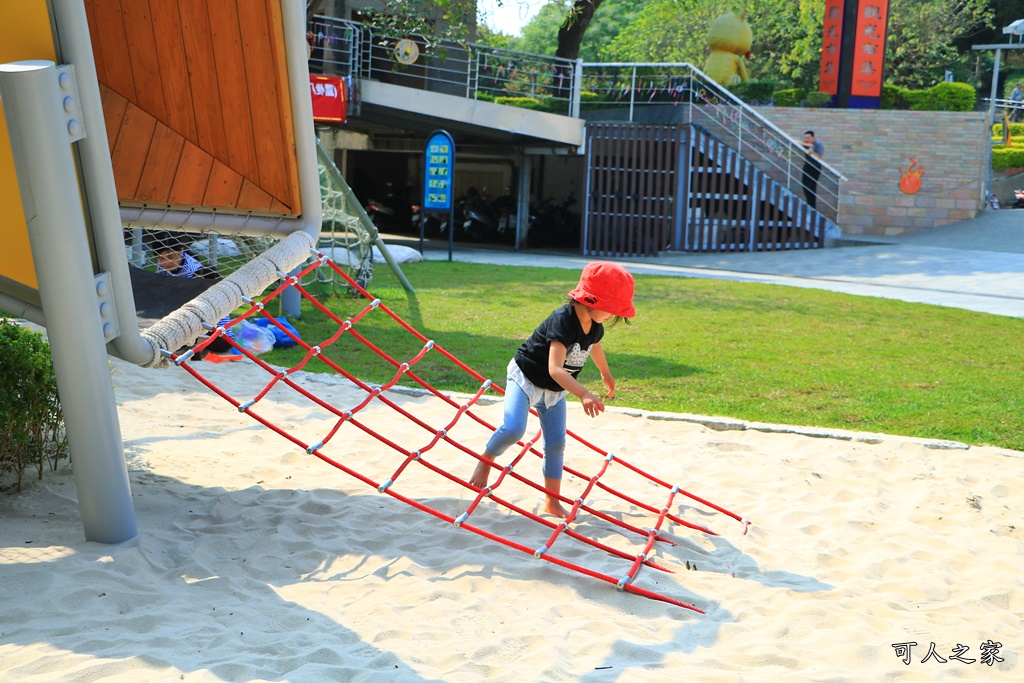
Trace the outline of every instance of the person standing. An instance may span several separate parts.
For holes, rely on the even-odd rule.
[[[1009,98],[1012,103],[1010,115],[1010,121],[1015,122],[1020,121],[1022,110],[1024,106],[1024,83],[1018,82],[1011,92]]]
[[[822,142],[817,140],[813,131],[807,130],[803,136],[803,144],[806,156],[802,170],[802,183],[805,199],[809,206],[816,209],[816,199],[817,183],[821,173],[821,166],[819,162],[824,156],[824,146]]]
[[[636,315],[633,303],[634,279],[622,265],[609,262],[591,262],[583,269],[578,286],[567,295],[565,303],[549,315],[519,348],[508,365],[503,424],[493,433],[469,480],[470,485],[479,489],[486,488],[493,461],[524,435],[531,407],[536,407],[544,440],[543,471],[545,494],[544,512],[564,519],[568,514],[561,504],[560,496],[566,433],[566,394],[571,393],[581,400],[586,415],[596,417],[605,410],[604,402],[577,379],[587,359],[593,359],[609,397],[614,396],[615,382],[608,365],[602,345],[605,329]]]

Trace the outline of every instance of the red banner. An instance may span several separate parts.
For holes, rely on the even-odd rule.
[[[857,18],[857,29],[854,52],[854,64],[850,95],[854,96],[881,97],[889,0],[861,0]]]
[[[845,0],[826,0],[823,30],[821,61],[819,84],[819,91],[834,95],[838,93],[843,14]]]
[[[347,118],[346,95],[345,85],[342,77],[316,74],[310,74],[310,89],[312,98],[313,120],[319,122],[325,122],[344,123]]]

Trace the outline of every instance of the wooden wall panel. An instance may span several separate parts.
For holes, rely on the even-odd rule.
[[[123,185],[118,185],[118,194],[134,198],[142,172],[146,165],[149,148],[157,123],[156,119],[137,107],[129,106],[124,117],[121,129],[118,135],[118,142],[112,154],[112,163],[115,180],[119,179]]]
[[[183,137],[164,125],[158,125],[155,130],[147,157],[147,164],[143,170],[135,197],[140,201],[149,202],[168,203],[172,187],[185,142]]]
[[[301,211],[280,5],[280,0],[85,0],[119,197],[122,202],[154,202],[203,208],[267,211],[296,215]]]
[[[150,2],[154,26],[154,47],[160,66],[161,88],[164,94],[167,116],[165,123],[194,144],[198,144],[195,117],[179,14],[177,3],[154,0]]]
[[[148,0],[120,0],[128,52],[131,56],[130,67],[136,94],[135,103],[159,121],[166,121],[167,117],[163,88],[159,87],[162,75],[160,69],[157,52],[153,49],[154,43],[154,30]]]
[[[266,6],[258,0],[251,0],[247,5],[247,10],[239,18],[248,91],[263,97],[265,105],[252,108],[252,115],[255,149],[259,172],[258,184],[276,198],[288,197],[288,170],[280,161],[288,153],[285,139],[275,132],[283,129],[285,124],[281,111],[271,103],[281,100],[278,80],[275,75],[274,54],[268,47],[274,39]]]
[[[242,176],[219,160],[215,158],[203,202],[207,206],[233,206],[237,204],[243,180]]]
[[[247,179],[245,179],[242,184],[241,190],[239,196],[238,203],[243,206],[249,207],[254,210],[263,211],[271,211],[274,199],[267,193]]]
[[[100,83],[101,104],[104,114],[109,150],[111,154],[113,153],[128,105],[128,101],[104,85]]]
[[[226,140],[218,75],[216,69],[209,15],[206,0],[179,0],[179,11],[197,128],[198,145],[224,163],[228,160]]]
[[[238,8],[233,0],[220,0],[209,4],[210,23],[222,104],[223,123],[225,128],[228,159],[231,167],[247,178],[258,178],[255,152],[251,108],[246,77],[247,71],[243,56],[238,14]]]
[[[189,141],[185,141],[179,161],[168,202],[173,205],[196,206],[202,205],[214,161],[213,157]]]

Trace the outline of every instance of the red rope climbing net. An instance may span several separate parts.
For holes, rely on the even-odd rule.
[[[715,537],[710,527],[682,518],[685,508],[703,516],[719,513],[741,522],[745,534],[749,522],[731,511],[654,476],[568,430],[567,437],[576,448],[599,458],[571,458],[601,464],[590,476],[567,465],[564,471],[584,484],[576,497],[559,496],[569,509],[568,517],[556,523],[516,504],[517,492],[547,490],[518,470],[527,455],[543,457],[535,445],[541,435],[539,431],[529,441],[521,442],[513,459],[503,466],[493,465],[499,474],[490,485],[480,490],[450,470],[464,468],[467,476],[495,426],[480,416],[478,409],[489,391],[503,396],[504,391],[414,328],[359,285],[319,251],[316,260],[295,276],[281,275],[281,284],[259,301],[246,300],[248,310],[221,326],[209,327],[210,335],[182,355],[166,352],[175,363],[236,408],[314,456],[371,487],[421,511],[490,540],[567,569],[613,584],[619,589],[702,613],[698,607],[633,583],[643,567],[672,574],[671,568],[652,557],[658,544],[673,545],[671,524]],[[267,373],[268,381],[255,396],[237,397],[205,376],[193,361],[217,338],[222,338]],[[284,370],[270,365],[228,335],[227,330],[248,319],[264,317],[306,352],[297,364]],[[267,310],[267,304],[291,286],[330,322],[333,332],[317,345],[308,344]],[[413,463],[472,493],[472,501],[460,512],[442,509],[449,505],[462,505],[458,500],[428,503],[396,491],[396,485]],[[326,307],[300,283],[314,268],[329,267],[368,303],[356,314],[344,320]],[[413,369],[429,354],[435,354],[480,383],[476,393],[462,403],[434,387]],[[378,387],[363,381],[325,353],[344,342],[360,344],[394,369],[391,379]],[[487,517],[478,524],[478,509],[486,498],[536,524],[544,540],[530,546],[485,528]],[[351,382],[358,398],[347,407],[333,406],[300,381],[302,372],[313,363],[322,363]],[[399,361],[355,328],[380,313],[404,329],[418,343],[412,356]],[[366,475],[363,463],[346,459],[346,440],[338,436],[347,425],[389,447],[394,456],[380,473]],[[417,416],[415,408],[394,400],[392,392],[404,377],[450,408],[452,417],[440,428]],[[623,570],[618,576],[590,569],[553,551],[566,545],[565,538],[623,560]],[[315,417],[296,426],[270,416],[269,393],[290,389],[309,402]],[[658,504],[646,503],[621,491],[611,475],[613,470],[641,487],[662,491]],[[618,499],[632,506],[630,514],[610,514],[595,507],[594,499]],[[401,443],[393,424],[397,413],[418,437],[416,444]],[[385,405],[384,419],[374,419],[373,406]],[[640,517],[652,523],[643,528],[626,517]],[[311,429],[323,429],[306,438],[303,433]],[[598,540],[595,536],[616,536],[613,540]],[[577,547],[567,548],[578,555]]]

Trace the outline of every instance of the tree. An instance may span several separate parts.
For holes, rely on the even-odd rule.
[[[576,60],[579,55],[584,36],[593,18],[596,11],[602,4],[602,0],[575,0],[558,32],[558,44],[555,57]]]
[[[890,6],[888,38],[886,52],[886,82],[910,88],[927,88],[942,80],[946,70],[966,72],[972,57],[957,50],[956,40],[977,34],[981,29],[991,25],[994,16],[988,0],[892,0]]]
[[[611,61],[610,46],[623,29],[630,24],[642,8],[647,4],[647,0],[604,0],[601,5],[600,12],[596,12],[586,31],[578,56],[586,62]],[[536,54],[555,56],[558,46],[558,36],[559,30],[569,17],[570,5],[566,0],[549,0],[523,28],[522,41],[519,45],[519,49]]]

